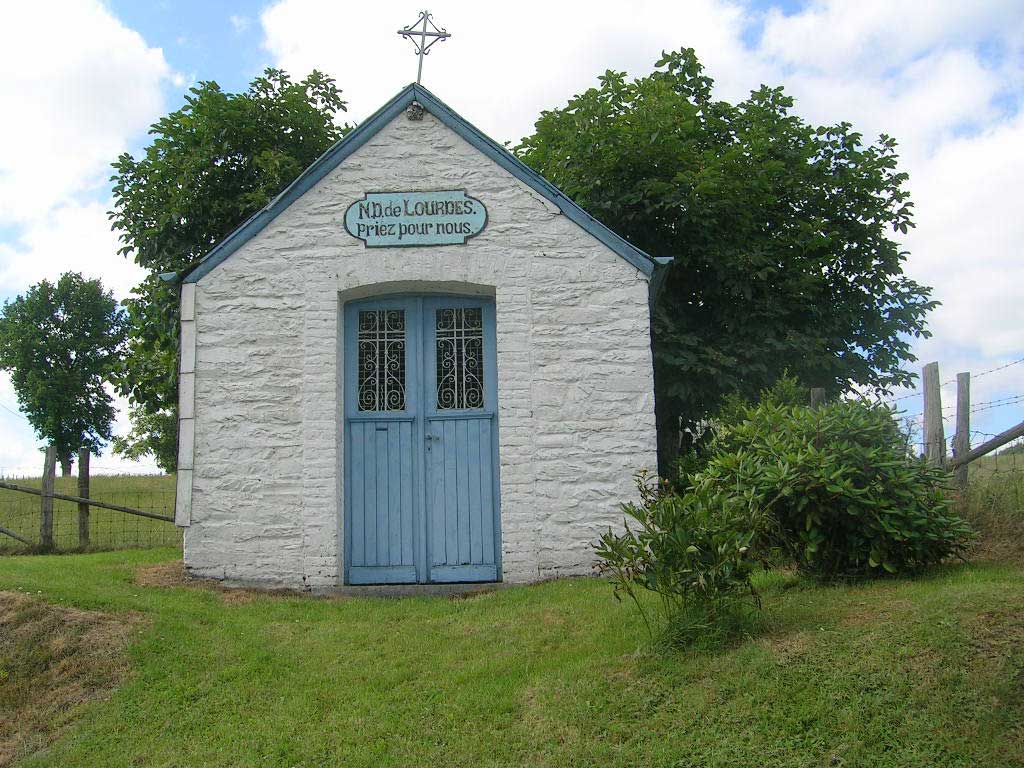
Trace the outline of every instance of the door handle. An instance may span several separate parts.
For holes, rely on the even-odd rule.
[[[424,436],[427,441],[436,441],[441,439],[440,436],[428,433]]]

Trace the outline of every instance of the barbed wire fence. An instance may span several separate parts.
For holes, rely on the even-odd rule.
[[[972,403],[970,394],[972,382],[1024,365],[1022,357],[977,373],[960,373],[954,378],[941,380],[937,362],[923,367],[920,388],[913,392],[882,400],[895,409],[909,427],[912,441],[929,462],[946,467],[953,471],[962,507],[988,527],[996,526],[1008,535],[1016,536],[1024,519],[1024,420],[1024,393],[1007,393]],[[1002,422],[1014,424],[1001,432],[985,431],[972,424],[980,415],[982,420],[998,414]],[[943,405],[941,398],[942,388],[956,384],[956,401]]]
[[[76,463],[77,473],[67,477],[55,477],[53,451],[49,448],[41,476],[16,476],[0,472],[0,553],[7,554],[30,551],[82,551],[181,546],[181,531],[173,525],[175,498],[175,475],[125,474],[120,468],[90,464],[89,457],[80,453]]]

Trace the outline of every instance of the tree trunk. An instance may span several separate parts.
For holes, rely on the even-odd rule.
[[[61,477],[67,477],[71,475],[72,463],[71,457],[63,457],[60,459],[61,471]]]

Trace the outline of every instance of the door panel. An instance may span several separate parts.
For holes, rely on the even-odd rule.
[[[425,352],[427,388],[424,397],[427,426],[427,447],[426,466],[431,580],[460,581],[495,580],[497,575],[496,513],[493,469],[497,455],[493,429],[496,411],[493,305],[481,299],[442,298],[425,301],[423,320],[427,341]]]
[[[353,584],[427,582],[491,581],[499,579],[499,535],[497,493],[496,369],[493,303],[487,299],[407,297],[359,302],[345,307],[346,523],[346,580]]]
[[[418,307],[407,299],[380,301],[346,308],[346,526],[348,582],[355,584],[378,583],[409,583],[417,581],[415,478],[420,442],[416,417],[418,406]]]
[[[416,581],[414,549],[415,544],[413,499],[416,490],[413,480],[414,445],[412,420],[356,420],[349,424],[351,470],[349,474],[350,496],[349,564],[351,583],[396,583]]]
[[[412,479],[413,441],[411,421],[356,421],[349,425],[354,463],[351,475],[352,499],[351,564],[357,566],[413,566],[413,495],[415,491]]]
[[[492,487],[490,418],[458,418],[454,419],[432,419],[428,425],[426,470],[428,493],[431,568],[432,580],[454,580],[484,580],[496,578],[494,542],[494,514]]]

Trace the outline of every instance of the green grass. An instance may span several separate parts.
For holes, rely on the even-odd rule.
[[[987,455],[976,460],[969,465],[971,479],[987,477],[996,474],[1012,474],[1018,477],[1024,477],[1024,452],[1014,451],[1010,452],[1006,451]]]
[[[1024,453],[1014,452],[997,454],[981,458],[970,465],[968,492],[964,501],[963,514],[981,534],[981,554],[996,559],[1024,564]]]
[[[215,590],[180,587],[140,587],[132,579],[136,567],[177,558],[174,549],[79,555],[0,558],[0,589],[24,591],[43,601],[121,614],[143,623],[129,649],[133,672],[110,700],[88,705],[79,721],[49,749],[26,760],[27,766],[595,766],[1006,766],[1024,765],[1024,571],[1013,566],[990,564],[944,568],[927,577],[842,587],[818,587],[778,573],[764,576],[767,632],[717,653],[652,651],[634,608],[614,602],[608,584],[594,580],[560,581],[462,599],[320,599],[263,595],[230,599]]]
[[[161,546],[180,546],[181,532],[170,523],[92,507],[90,514],[90,550]],[[90,497],[98,500],[173,517],[175,493],[175,475],[94,475],[90,480]],[[40,512],[40,496],[0,488],[0,526],[21,534],[35,544],[39,544]],[[79,549],[77,504],[54,499],[54,540],[57,551],[66,551]],[[78,496],[77,477],[56,478],[55,491]],[[0,534],[0,553],[26,549],[23,544],[10,537]],[[15,484],[37,488],[41,486],[40,478],[11,479]]]

